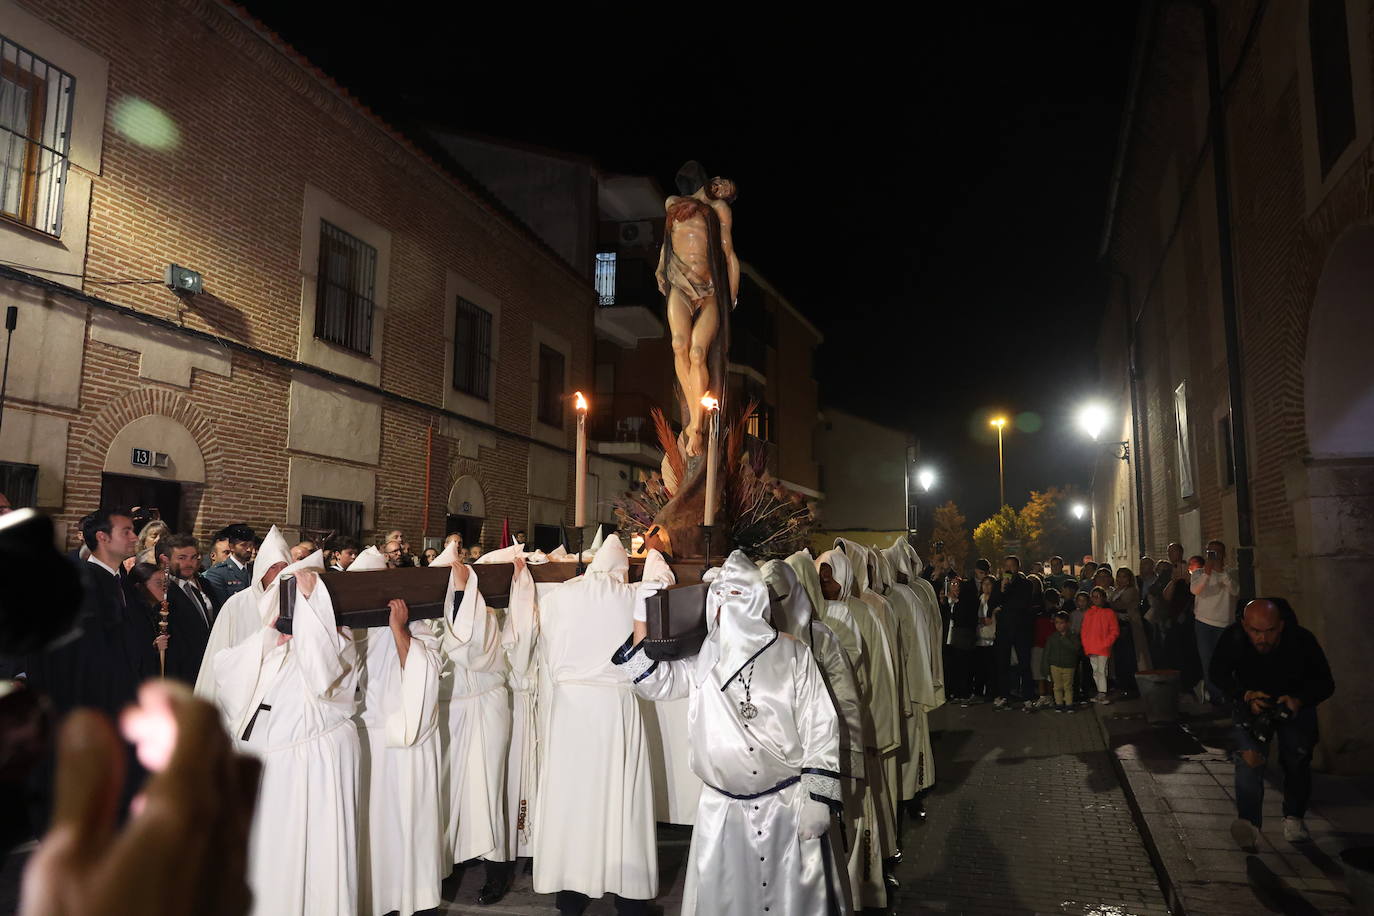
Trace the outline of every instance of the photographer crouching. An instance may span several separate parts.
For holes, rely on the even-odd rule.
[[[1265,768],[1271,747],[1277,746],[1284,775],[1283,834],[1288,843],[1304,842],[1310,839],[1303,821],[1311,792],[1311,760],[1317,737],[1316,706],[1334,693],[1334,682],[1328,662],[1313,633],[1300,626],[1288,601],[1281,598],[1256,599],[1245,606],[1241,621],[1228,627],[1221,637],[1207,674],[1233,704],[1235,724],[1235,791],[1238,817],[1231,827],[1232,836],[1243,849],[1254,851],[1261,826]]]

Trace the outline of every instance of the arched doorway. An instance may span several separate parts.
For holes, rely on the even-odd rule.
[[[484,495],[480,485],[475,478],[469,475],[458,477],[451,488],[448,500],[445,536],[457,532],[462,535],[464,545],[469,546],[482,543],[482,529],[486,513]]]
[[[1366,725],[1368,708],[1374,701],[1374,686],[1364,674],[1374,653],[1374,619],[1349,599],[1374,588],[1374,493],[1374,313],[1374,226],[1359,226],[1345,232],[1332,248],[1321,274],[1309,320],[1303,371],[1307,456],[1289,469],[1286,480],[1296,531],[1296,604],[1301,624],[1315,632],[1326,652],[1339,688],[1334,697],[1321,705],[1323,763],[1340,772],[1367,772],[1374,767],[1374,744]]]
[[[1304,370],[1306,422],[1309,452],[1316,458],[1347,457],[1374,457],[1374,332],[1374,227],[1362,226],[1347,232],[1333,249],[1321,276],[1310,320]]]
[[[170,417],[154,414],[137,418],[124,426],[114,437],[105,456],[101,481],[101,506],[157,508],[162,519],[175,531],[189,530],[189,524],[206,482],[205,463],[199,444],[185,426]]]

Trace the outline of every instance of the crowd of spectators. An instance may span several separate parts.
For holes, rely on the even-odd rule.
[[[1142,557],[1137,571],[1086,560],[1076,574],[1057,556],[1028,573],[1017,556],[1006,556],[995,575],[991,561],[980,557],[966,576],[938,552],[924,574],[939,594],[945,629],[945,652],[949,694],[964,707],[985,701],[1000,709],[1072,711],[1089,702],[1108,704],[1115,698],[1137,696],[1136,673],[1177,669],[1184,690],[1195,691],[1198,702],[1229,710],[1229,702],[1205,674],[1224,630],[1237,619],[1238,576],[1226,566],[1226,545],[1216,540],[1207,543],[1204,554],[1185,558],[1183,546],[1170,543],[1165,560]],[[1057,678],[1051,668],[1067,669],[1071,673]],[[1067,645],[1073,644],[1075,655],[1070,659]],[[1062,686],[1072,700],[1063,701]]]

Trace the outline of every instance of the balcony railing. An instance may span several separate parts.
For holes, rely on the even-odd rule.
[[[661,317],[664,309],[663,296],[659,293],[654,273],[655,265],[646,259],[617,257],[613,260],[597,260],[597,287],[599,295],[599,304],[603,307],[624,307],[637,306],[647,308]]]

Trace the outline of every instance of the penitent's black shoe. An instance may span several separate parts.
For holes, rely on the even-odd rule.
[[[515,866],[514,862],[504,863],[488,862],[486,866],[486,879],[479,893],[477,900],[478,905],[490,905],[498,902],[506,896],[513,885]]]

